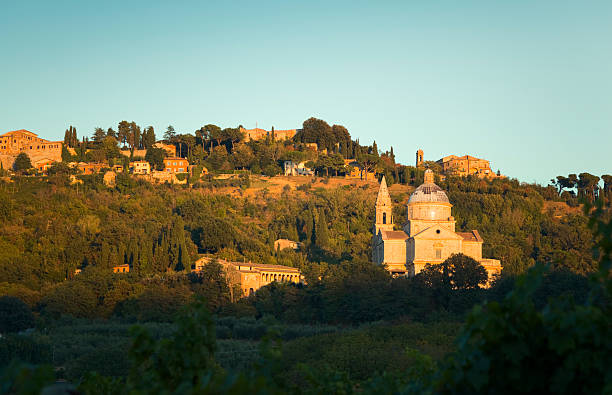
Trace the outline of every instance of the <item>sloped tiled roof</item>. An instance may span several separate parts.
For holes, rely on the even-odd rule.
[[[458,235],[462,237],[465,241],[479,242],[483,242],[483,240],[479,234],[477,230],[473,230],[470,232],[457,232]]]
[[[382,238],[386,240],[405,240],[409,238],[409,236],[403,231],[387,231],[381,230]]]

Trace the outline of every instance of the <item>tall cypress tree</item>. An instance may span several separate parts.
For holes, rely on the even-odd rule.
[[[327,221],[323,208],[320,208],[318,214],[316,222],[315,235],[315,243],[318,247],[323,248],[327,247],[329,244],[329,232],[328,228]]]

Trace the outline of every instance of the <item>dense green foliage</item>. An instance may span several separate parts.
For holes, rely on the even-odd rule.
[[[17,332],[34,326],[34,317],[29,307],[21,300],[15,297],[9,296],[2,296],[0,299],[0,334],[4,334],[13,332]]]
[[[526,383],[532,391],[589,389],[594,392],[611,382],[602,367],[609,366],[609,297],[604,274],[599,273],[599,286],[589,285],[586,276],[598,270],[593,247],[606,248],[606,213],[601,213],[600,235],[594,238],[588,228],[589,218],[575,208],[577,198],[566,189],[523,184],[515,180],[448,179],[440,183],[451,199],[458,232],[478,229],[485,241],[483,256],[502,259],[504,274],[490,289],[483,289],[483,268],[462,256],[454,256],[441,266],[429,268],[414,278],[391,278],[384,269],[370,264],[370,233],[376,187],[365,183],[336,187],[310,182],[279,188],[269,180],[243,172],[239,178],[223,180],[189,178],[191,186],[151,185],[122,173],[112,189],[104,186],[100,175],[77,176],[82,183],[69,183],[74,171],[64,164],[53,165],[47,178],[16,176],[0,183],[0,293],[0,310],[8,333],[36,326],[36,330],[4,336],[0,342],[0,366],[7,366],[12,359],[55,366],[59,377],[67,378],[86,393],[149,392],[184,389],[184,393],[212,391],[323,392],[462,392],[481,392],[487,389],[521,388],[520,378],[528,373],[547,378]],[[311,120],[298,137],[300,143],[317,142],[327,147],[330,155],[316,155],[273,140],[243,143],[235,130],[206,125],[194,139],[168,129],[167,138],[185,155],[216,172],[244,168],[277,175],[282,159],[313,160],[319,174],[339,174],[341,158],[351,157],[366,167],[376,167],[392,181],[416,186],[423,179],[420,169],[395,166],[393,153],[352,143],[346,129]],[[228,284],[220,265],[213,261],[200,272],[192,272],[192,264],[202,254],[225,259],[295,266],[305,275],[307,285],[272,284],[237,302],[241,290]],[[117,140],[135,149],[151,145],[150,131],[126,122],[119,125],[119,132],[96,130],[93,140],[74,143],[81,158],[107,150],[101,157],[108,161],[119,155]],[[4,373],[10,389],[53,378],[40,368],[20,369],[11,364]],[[582,198],[609,202],[610,179],[601,191],[582,180],[595,180],[582,173],[576,180]],[[391,188],[396,222],[402,223],[410,187]],[[301,242],[299,250],[278,251],[272,246],[279,237]],[[516,279],[536,264],[548,264],[550,271]],[[456,345],[451,340],[473,305],[481,305],[470,313]],[[128,264],[131,272],[112,274],[112,267]],[[141,325],[130,338],[128,328],[135,322]],[[184,309],[195,297],[203,298],[195,307]],[[600,379],[585,383],[582,378],[597,374]],[[77,131],[72,129],[66,134],[71,142]],[[582,350],[593,356],[587,364]],[[282,349],[273,339],[282,339]]]

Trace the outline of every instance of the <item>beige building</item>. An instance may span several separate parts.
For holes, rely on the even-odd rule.
[[[274,249],[276,250],[280,250],[289,249],[298,250],[301,243],[287,239],[277,239],[274,243]]]
[[[297,129],[283,130],[274,130],[274,128],[269,131],[260,128],[246,129],[240,126],[239,130],[244,136],[244,141],[247,142],[253,140],[264,140],[268,137],[272,138],[276,141],[281,141],[290,139],[294,137],[297,132]]]
[[[376,177],[376,172],[372,169],[367,170],[354,159],[345,159],[344,162],[346,170],[345,178],[353,179],[368,180],[374,180]]]
[[[475,175],[481,178],[494,178],[499,176],[491,170],[489,161],[484,159],[477,158],[469,155],[465,155],[460,157],[453,155],[449,155],[438,160],[437,163],[442,166],[442,170],[445,174],[450,175],[462,176]]]
[[[129,163],[129,167],[130,173],[135,174],[150,174],[151,172],[150,166],[149,162],[145,161],[134,161]]]
[[[10,132],[0,135],[0,162],[4,169],[11,169],[18,154],[23,152],[28,155],[33,166],[40,169],[49,163],[63,161],[61,157],[63,142],[57,141],[49,141],[38,137],[35,133],[23,129]]]
[[[392,213],[392,204],[384,176],[382,180],[376,202],[376,217],[373,229],[373,243],[372,258],[374,263],[385,265],[392,274],[415,276],[428,264],[440,264],[453,254],[462,253],[471,257],[481,263],[487,271],[490,279],[501,272],[500,260],[482,258],[483,240],[476,229],[469,232],[455,232],[456,221],[451,214],[452,205],[445,192],[434,183],[434,173],[428,169],[425,173],[424,183],[416,189],[409,199],[407,206],[407,221],[401,231],[394,230],[394,221]]]
[[[175,157],[177,154],[176,150],[176,146],[172,144],[167,144],[160,141],[154,144],[153,143],[153,148],[155,148],[164,149],[170,157]]]
[[[222,265],[225,271],[231,286],[235,285],[239,285],[243,295],[248,297],[260,288],[273,282],[278,282],[303,283],[304,279],[299,270],[296,268],[278,265],[260,264],[249,262],[232,262],[224,260],[218,260],[218,263]],[[195,271],[201,271],[204,266],[213,260],[209,257],[203,257],[195,262]]]

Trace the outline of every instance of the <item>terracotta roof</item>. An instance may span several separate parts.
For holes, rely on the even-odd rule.
[[[236,262],[230,262],[232,265],[244,267],[247,266],[259,270],[287,271],[294,272],[299,272],[299,269],[292,267],[279,265],[265,264],[246,263]]]
[[[467,241],[478,242],[483,242],[483,240],[479,234],[477,230],[473,230],[470,232],[457,232],[457,234]]]
[[[405,240],[409,238],[409,236],[403,231],[387,231],[381,230],[382,236],[383,239],[387,239],[387,240],[391,239],[398,240]]]
[[[288,272],[299,273],[299,269],[292,267],[280,265],[262,264],[250,262],[236,262],[228,261],[221,259],[217,259],[217,262],[222,265],[240,266],[242,271],[249,270],[248,268],[252,268],[253,271],[268,271],[266,270],[275,271],[284,271]],[[201,257],[198,261],[210,262],[215,258],[207,257]]]

